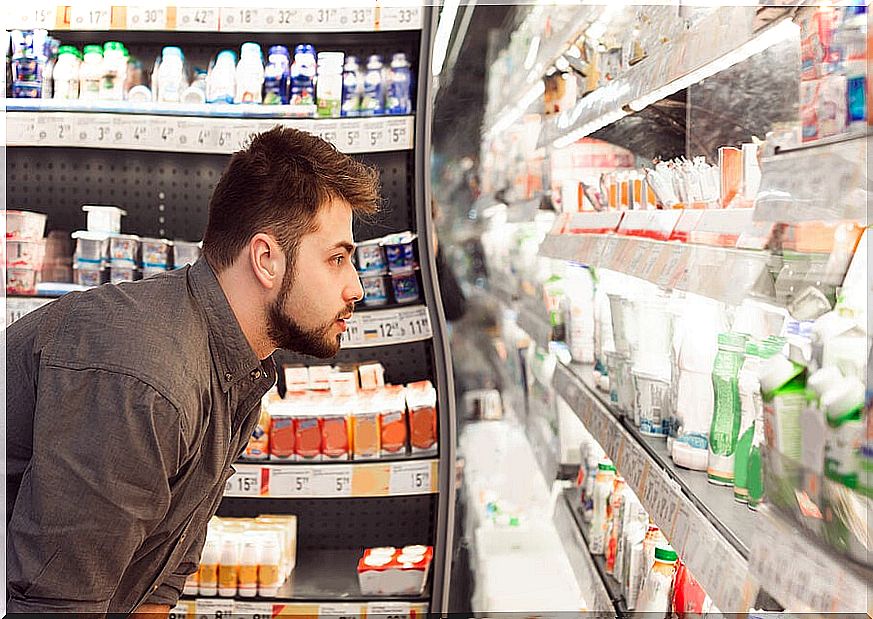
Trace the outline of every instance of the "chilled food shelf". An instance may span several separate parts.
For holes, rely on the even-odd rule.
[[[39,6],[35,7],[8,5],[3,11],[3,21],[7,29],[28,29],[106,31],[144,30],[178,32],[372,32],[421,29],[423,24],[423,6],[415,3],[401,3],[388,7],[376,2],[365,2],[349,6],[322,6],[271,8],[250,6],[232,7],[188,6],[162,5],[114,6],[110,3],[78,5]]]
[[[756,514],[740,514],[745,508],[735,505],[723,505],[724,500],[733,503],[732,495],[703,481],[705,487],[691,486],[688,479],[699,474],[667,466],[631,433],[595,391],[592,385],[592,366],[566,366],[558,364],[553,381],[555,392],[565,400],[609,456],[650,515],[720,609],[726,612],[737,612],[747,609],[754,600],[758,590],[748,580],[748,546],[738,540],[748,539],[754,530]],[[735,522],[727,520],[719,509],[731,508],[737,517]],[[726,493],[724,498],[715,499],[716,493]],[[710,505],[708,498],[718,501],[717,505]],[[688,493],[697,488],[702,495]],[[728,537],[722,531],[731,532]]]
[[[372,462],[338,462],[313,464],[302,462],[255,464],[249,462],[236,464],[234,475],[226,481],[224,497],[259,498],[273,499],[278,498],[332,498],[402,496],[439,493],[438,471],[440,462],[436,459],[398,459]]]
[[[8,111],[6,115],[7,128],[6,145],[10,147],[20,146],[75,147],[161,151],[184,153],[230,154],[241,148],[251,135],[271,129],[278,124],[314,134],[335,145],[339,151],[350,154],[413,149],[415,117],[411,116],[383,116],[331,119],[287,118],[273,115],[266,118],[257,116],[215,117],[210,105],[198,106],[179,106],[175,115],[162,115],[152,112],[132,113],[128,110],[113,112],[53,111]],[[262,106],[257,106],[260,112],[270,114]]]
[[[518,312],[517,324],[524,331],[539,345],[546,348],[551,340],[552,330],[551,326],[547,318],[540,312],[535,310],[532,303],[523,303]]]
[[[603,234],[580,234],[576,235],[548,235],[540,248],[540,256],[581,263],[589,266],[612,270],[645,280],[662,287],[685,291],[735,305],[741,303],[755,286],[767,267],[771,255],[763,251],[688,244]],[[731,273],[731,278],[724,277],[724,273]]]
[[[584,552],[588,555],[588,559],[598,576],[607,596],[610,605],[614,607],[616,616],[621,617],[627,616],[628,610],[623,596],[621,592],[620,583],[607,572],[605,559],[603,555],[590,555],[588,533],[589,525],[585,523],[580,513],[574,506],[574,499],[578,499],[578,492],[573,488],[565,488],[557,501],[567,512],[572,519],[572,523],[575,528],[575,533],[582,542]]]

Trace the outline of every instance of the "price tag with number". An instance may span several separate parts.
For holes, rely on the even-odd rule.
[[[126,26],[128,30],[165,30],[167,27],[167,14],[166,7],[160,6],[129,6],[126,11],[127,15]]]
[[[379,30],[409,30],[421,28],[422,20],[422,16],[421,7],[414,6],[410,7],[394,6],[392,7],[382,7],[378,26]]]
[[[412,127],[412,119],[408,118],[394,119],[386,121],[387,142],[387,146],[392,149],[407,149],[412,147],[411,133]]]
[[[431,477],[432,467],[430,460],[420,462],[398,463],[391,464],[389,491],[391,495],[397,495],[429,493],[433,490]]]
[[[639,446],[629,441],[625,441],[622,453],[622,473],[630,486],[638,496],[643,494],[644,485],[647,477],[649,464],[645,455]]]
[[[196,604],[195,600],[179,600],[176,606],[169,610],[168,619],[186,619],[190,616],[196,616]]]
[[[304,25],[302,10],[294,8],[262,8],[258,10],[262,13],[261,17],[264,31],[290,31]]]
[[[341,347],[349,347],[360,346],[363,342],[363,328],[360,321],[357,317],[354,317],[346,322],[346,331],[341,334]]]
[[[56,7],[53,5],[34,8],[11,8],[8,17],[8,22],[4,25],[8,29],[18,29],[25,30],[42,28],[40,29],[54,30],[56,27]]]
[[[332,144],[336,145],[338,140],[338,123],[333,121],[322,121],[320,120],[315,123],[315,129],[314,134],[326,141]]]
[[[150,130],[150,123],[148,120],[138,118],[131,121],[131,143],[136,147],[143,147],[151,145],[152,133]]]
[[[649,243],[647,251],[642,261],[638,271],[639,277],[648,281],[652,281],[652,277],[654,272],[654,268],[658,261],[663,250],[664,246],[659,243]]]
[[[56,118],[54,138],[57,144],[61,145],[76,144],[78,136],[72,122],[69,118],[59,114]]]
[[[641,266],[648,249],[649,244],[642,241],[635,240],[629,242],[630,246],[627,253],[630,257],[627,263],[622,266],[622,270],[628,274],[637,277],[642,277],[640,274]]]
[[[411,609],[409,603],[395,602],[372,602],[367,604],[366,614],[368,619],[410,619]]]
[[[232,477],[227,480],[224,495],[235,497],[255,497],[260,496],[261,486],[261,476],[260,467],[256,465],[237,465],[237,470]]]
[[[219,29],[219,8],[193,7],[178,7],[176,11],[176,30],[181,31],[202,31],[217,32]]]
[[[341,619],[358,619],[361,614],[361,607],[359,604],[341,603],[333,603],[329,604],[321,604],[318,608],[318,618]]]
[[[175,149],[178,143],[176,133],[177,120],[173,118],[159,118],[152,119],[152,126],[153,136],[156,138],[158,146],[165,150],[171,150]]]
[[[329,465],[314,470],[311,484],[313,496],[351,496],[352,492],[352,467],[343,465]]]
[[[248,7],[224,7],[220,9],[219,20],[220,30],[233,32],[260,31],[266,29],[262,21],[261,9]]]
[[[271,619],[273,615],[273,603],[269,602],[258,602],[235,600],[233,606],[233,615],[237,617],[244,617],[247,619]]]
[[[312,485],[313,477],[313,472],[312,468],[289,465],[287,466],[277,466],[271,467],[270,484],[270,495],[273,497],[300,497],[311,496],[313,493]]]
[[[101,5],[93,4],[77,5],[73,4],[70,8],[70,28],[74,30],[109,30],[111,25],[111,15],[112,9],[111,5]]]
[[[677,493],[667,479],[661,475],[649,475],[643,494],[641,498],[643,505],[667,537],[670,538],[677,509]]]
[[[340,141],[338,146],[341,151],[347,153],[357,153],[364,151],[363,142],[363,136],[362,123],[359,121],[353,121],[345,120],[340,124],[339,137]]]
[[[339,20],[341,29],[353,31],[365,31],[374,29],[375,25],[375,9],[372,7],[348,7],[339,9],[340,13]]]
[[[196,602],[196,614],[199,619],[216,618],[214,619],[227,618],[232,616],[234,612],[234,599],[220,599],[198,598]]]
[[[368,121],[364,137],[364,146],[366,150],[371,151],[380,150],[383,148],[385,140],[385,126],[381,118]]]
[[[614,421],[606,418],[607,425],[606,426],[604,444],[602,445],[607,454],[613,461],[618,470],[621,471],[621,458],[622,436],[621,432]]]

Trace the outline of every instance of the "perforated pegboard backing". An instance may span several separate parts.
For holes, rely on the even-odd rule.
[[[219,508],[217,515],[227,517],[252,517],[262,514],[295,514],[298,519],[298,547],[304,550],[319,549],[343,549],[392,545],[397,546],[427,543],[432,544],[435,538],[437,495],[421,495],[420,496],[375,498],[311,499],[224,498]]]
[[[87,149],[14,147],[7,149],[7,208],[29,210],[48,214],[47,230],[73,231],[85,227],[85,215],[80,208],[84,204],[119,205],[129,213],[122,221],[122,230],[129,233],[175,239],[200,240],[207,221],[209,197],[229,159],[227,155]],[[370,222],[356,222],[355,235],[362,240],[414,228],[413,175],[412,150],[362,155],[357,158],[380,169],[385,209]]]
[[[274,359],[281,370],[282,364],[295,363],[310,365],[329,363],[335,364],[356,363],[377,359],[385,368],[385,381],[394,384],[401,384],[433,378],[434,372],[432,343],[428,339],[420,342],[382,346],[377,349],[368,348],[358,349],[342,349],[334,359],[322,360],[280,349],[274,353]],[[280,376],[280,382],[284,377]]]

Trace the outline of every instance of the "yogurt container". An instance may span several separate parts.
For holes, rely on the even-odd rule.
[[[367,306],[378,306],[385,305],[388,301],[388,290],[385,275],[362,275],[360,278],[364,293],[363,303]]]
[[[103,232],[109,234],[116,234],[120,233],[121,227],[121,217],[127,214],[124,210],[114,206],[88,205],[84,205],[81,209],[87,213],[87,230],[93,232]]]
[[[359,272],[363,274],[383,274],[387,271],[385,255],[379,239],[364,242],[358,245],[356,252],[356,258]]]
[[[642,435],[666,438],[667,430],[665,422],[669,415],[670,382],[662,377],[644,372],[634,370],[632,371],[637,393],[637,405],[640,420],[639,427]]]
[[[115,284],[131,281],[138,279],[139,270],[132,266],[120,266],[113,264],[110,269],[110,283]]]
[[[166,267],[154,266],[143,266],[142,271],[142,278],[144,279],[152,277],[167,272],[168,269]]]
[[[405,232],[384,237],[381,244],[384,249],[390,273],[412,271],[417,265],[414,254],[414,242],[416,235],[409,232]]]
[[[100,232],[96,232],[81,230],[72,233],[72,238],[76,240],[75,259],[81,263],[90,263],[99,265],[103,262],[107,255],[108,249],[108,234]]]
[[[37,269],[25,267],[10,267],[6,269],[6,293],[12,295],[31,295],[36,294],[37,275],[39,271]]]
[[[33,212],[12,210],[3,210],[5,220],[7,240],[39,240],[43,238],[47,219],[47,215]]]
[[[160,268],[164,271],[170,264],[172,242],[164,239],[152,238],[143,238],[141,242],[142,254],[142,263],[144,267]]]
[[[417,301],[420,297],[419,287],[415,270],[405,273],[395,273],[391,275],[391,281],[395,299],[397,303],[407,303]]]
[[[201,248],[200,243],[177,240],[173,242],[173,248],[174,264],[175,268],[179,268],[188,264],[194,264],[200,256]]]
[[[15,241],[11,240],[6,242],[6,264],[7,268],[19,267],[33,269],[37,270],[41,268],[45,250],[45,241]]]
[[[133,235],[111,235],[109,238],[109,255],[113,267],[133,267],[138,264],[140,237]]]
[[[76,284],[88,287],[93,287],[101,285],[103,272],[100,264],[77,262],[74,266],[74,280]]]

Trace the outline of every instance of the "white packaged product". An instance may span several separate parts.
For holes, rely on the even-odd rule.
[[[609,522],[607,518],[607,513],[609,501],[612,491],[615,474],[615,466],[608,462],[601,462],[598,466],[598,472],[595,480],[593,494],[593,510],[589,536],[589,549],[592,555],[600,555],[604,554]]]
[[[79,100],[98,100],[100,97],[100,87],[103,76],[103,55],[101,47],[97,45],[87,45],[84,49],[84,60],[80,67],[79,78]]]
[[[215,596],[218,592],[218,570],[221,557],[221,550],[218,539],[207,536],[203,551],[201,555],[199,571],[199,595],[204,596]]]
[[[234,103],[261,103],[264,83],[264,68],[262,51],[258,43],[248,42],[242,45],[240,60],[236,69],[236,90]]]
[[[281,563],[281,551],[277,537],[272,535],[265,539],[261,551],[261,556],[258,571],[258,594],[262,597],[276,597],[280,585]]]
[[[218,595],[222,597],[233,597],[236,595],[238,586],[238,545],[235,536],[227,536],[223,539],[219,569]]]
[[[652,613],[652,617],[665,617],[670,610],[672,595],[673,578],[678,557],[675,551],[667,545],[660,545],[655,550],[655,560],[644,581],[636,606],[635,611],[641,613]]]
[[[179,102],[182,93],[188,85],[185,70],[183,51],[178,47],[168,46],[163,48],[160,65],[158,69],[158,83],[156,100],[160,102]]]
[[[240,555],[239,562],[238,595],[242,597],[255,597],[258,592],[258,566],[260,562],[261,546],[259,538],[254,535],[247,534],[244,538]]]
[[[100,88],[100,98],[104,100],[121,101],[124,97],[123,86],[127,71],[127,61],[123,44],[113,41],[104,43],[103,68],[103,77]]]
[[[81,209],[87,213],[87,231],[94,232],[112,234],[119,234],[121,229],[121,217],[127,214],[124,210],[114,206],[90,205],[84,205]]]
[[[236,92],[236,54],[231,50],[223,50],[218,55],[213,66],[208,74],[206,82],[206,103],[233,103]]]
[[[72,46],[61,46],[59,49],[59,57],[55,65],[53,73],[54,86],[53,93],[53,98],[58,99],[71,100],[75,100],[79,98],[80,83],[79,78],[81,62],[76,48]]]

